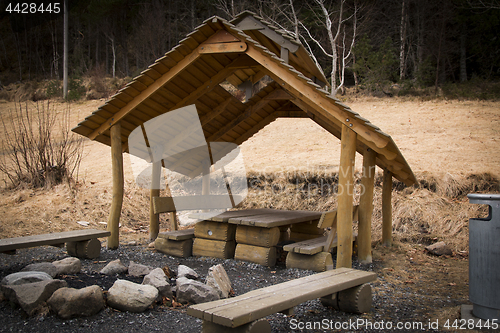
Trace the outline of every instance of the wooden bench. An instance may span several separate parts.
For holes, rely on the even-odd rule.
[[[337,211],[335,210],[323,212],[317,226],[320,229],[330,228],[330,232],[327,236],[323,236],[299,242],[288,244],[283,247],[284,251],[288,252],[286,260],[286,264],[287,268],[298,268],[317,271],[323,271],[333,269],[333,261],[331,255],[331,250],[337,246],[336,228],[337,224]],[[353,207],[353,220],[358,220],[358,205]],[[357,238],[357,233],[353,233],[353,240]]]
[[[194,229],[193,228],[189,229],[179,230],[159,233],[154,243],[155,249],[160,252],[173,256],[179,257],[186,258],[192,255],[192,249],[194,234]]]
[[[66,242],[66,248],[69,255],[82,258],[88,258],[90,259],[99,257],[100,254],[101,244],[98,238],[107,237],[111,234],[109,231],[104,231],[93,229],[86,229],[84,230],[79,230],[29,236],[3,239],[0,239],[0,253],[4,253],[13,254],[18,249],[47,245],[57,246],[62,247]]]
[[[320,298],[323,305],[330,306],[343,311],[357,313],[364,313],[370,310],[372,301],[371,288],[367,283],[376,280],[376,273],[346,268],[339,268],[271,286],[255,290],[233,298],[193,305],[188,308],[187,313],[203,320],[202,332],[206,333],[213,332],[244,332],[248,333],[255,332],[262,333],[271,332],[269,323],[264,317],[279,312],[291,315],[295,306],[312,299]]]

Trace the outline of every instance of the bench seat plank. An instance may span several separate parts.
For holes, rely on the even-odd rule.
[[[341,268],[324,272],[293,280],[249,292],[233,298],[193,305],[189,307],[187,313],[192,316],[221,325],[234,328],[278,312],[284,311],[309,300],[322,297],[372,281],[376,279],[376,273],[346,268]]]
[[[268,228],[277,227],[297,223],[311,221],[315,220],[319,220],[322,214],[321,212],[301,211],[284,211],[275,210],[271,213],[263,214],[237,217],[229,219],[228,223],[243,225],[254,226]]]
[[[215,216],[211,213],[193,213],[188,215],[189,218],[219,222],[227,222],[231,218],[255,215],[264,214],[274,210],[264,208],[262,209],[257,209],[239,210],[227,211],[222,213]]]
[[[176,230],[178,231],[163,232],[158,234],[158,237],[166,239],[179,241],[194,238],[194,228],[190,228],[192,229]]]
[[[110,231],[105,231],[93,229],[87,229],[83,230],[78,230],[54,233],[44,234],[12,238],[0,239],[0,252],[12,251],[18,249],[47,245],[54,245],[69,242],[74,242],[83,241],[96,238],[107,237],[111,235]]]
[[[293,252],[297,253],[313,255],[317,253],[322,252],[327,240],[328,236],[321,236],[321,237],[294,243],[285,245],[283,248],[284,251],[289,252]]]

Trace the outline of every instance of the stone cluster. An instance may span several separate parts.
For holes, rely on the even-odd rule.
[[[106,293],[97,284],[80,289],[70,288],[64,279],[64,275],[78,274],[81,270],[81,263],[78,258],[70,257],[51,263],[47,262],[28,265],[22,271],[11,274],[2,279],[1,286],[0,300],[7,300],[21,307],[28,315],[45,314],[51,311],[64,319],[85,316],[90,316],[102,310],[106,305],[120,311],[141,312],[159,302],[172,301],[183,304],[193,304],[202,303],[229,297],[232,291],[230,281],[225,270],[220,264],[210,268],[206,280],[202,282],[200,276],[192,269],[183,265],[178,266],[176,279],[169,267],[157,268],[144,265],[131,261],[127,267],[119,259],[109,262],[99,273],[118,278]],[[143,277],[142,284],[135,283],[119,277],[126,274],[133,277]]]

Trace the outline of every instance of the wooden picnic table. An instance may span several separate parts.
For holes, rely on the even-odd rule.
[[[193,213],[188,217],[203,220],[195,225],[193,249],[193,255],[200,256],[214,256],[223,258],[234,257],[235,259],[253,262],[271,267],[275,265],[277,257],[276,245],[288,235],[288,228],[293,225],[310,224],[314,229],[321,216],[321,212],[294,210],[295,211],[286,210],[266,209],[253,209],[228,211],[215,216],[205,213]]]
[[[270,228],[284,226],[288,226],[296,223],[307,222],[320,219],[322,212],[307,211],[299,210],[282,210],[265,208],[263,209],[253,209],[228,211],[212,217],[206,213],[193,213],[188,216],[192,218],[217,222],[227,222],[231,224],[253,226],[265,228]]]

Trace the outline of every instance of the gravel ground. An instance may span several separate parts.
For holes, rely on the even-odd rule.
[[[403,284],[388,283],[379,273],[378,281],[372,283],[373,297],[373,304],[371,313],[359,315],[348,314],[323,307],[318,300],[309,301],[296,307],[294,316],[287,316],[280,314],[268,316],[273,332],[320,332],[329,331],[386,332],[390,331],[413,332],[421,332],[423,329],[395,329],[398,322],[408,325],[421,321],[426,331],[440,332],[429,328],[429,311],[436,307],[457,306],[466,302],[462,299],[452,299],[432,298],[416,292]],[[106,277],[96,273],[110,261],[119,258],[126,265],[132,261],[155,267],[168,266],[175,272],[179,263],[193,268],[200,276],[205,277],[211,265],[222,264],[231,279],[236,296],[252,290],[313,274],[314,272],[295,269],[287,269],[281,261],[275,268],[269,268],[256,264],[232,260],[190,257],[186,259],[170,257],[141,246],[121,246],[119,250],[114,251],[103,249],[98,260],[82,260],[82,273],[66,278],[70,287],[79,288],[89,285],[97,284],[107,291],[118,277]],[[201,332],[201,320],[186,315],[186,308],[174,308],[158,305],[140,314],[121,312],[107,307],[97,315],[69,320],[62,320],[53,314],[28,318],[21,309],[12,306],[6,301],[0,303],[0,332],[148,332]],[[19,250],[16,255],[0,254],[0,279],[9,274],[20,270],[29,263],[58,260],[67,256],[64,250],[51,247],[40,247],[29,249]],[[383,269],[381,262],[377,261],[370,265],[361,265],[354,261],[353,268],[378,272]],[[142,279],[136,280],[124,275],[119,277],[141,283]],[[363,321],[373,327],[354,325]],[[321,327],[307,327],[315,323]],[[392,324],[392,329],[387,325]]]

